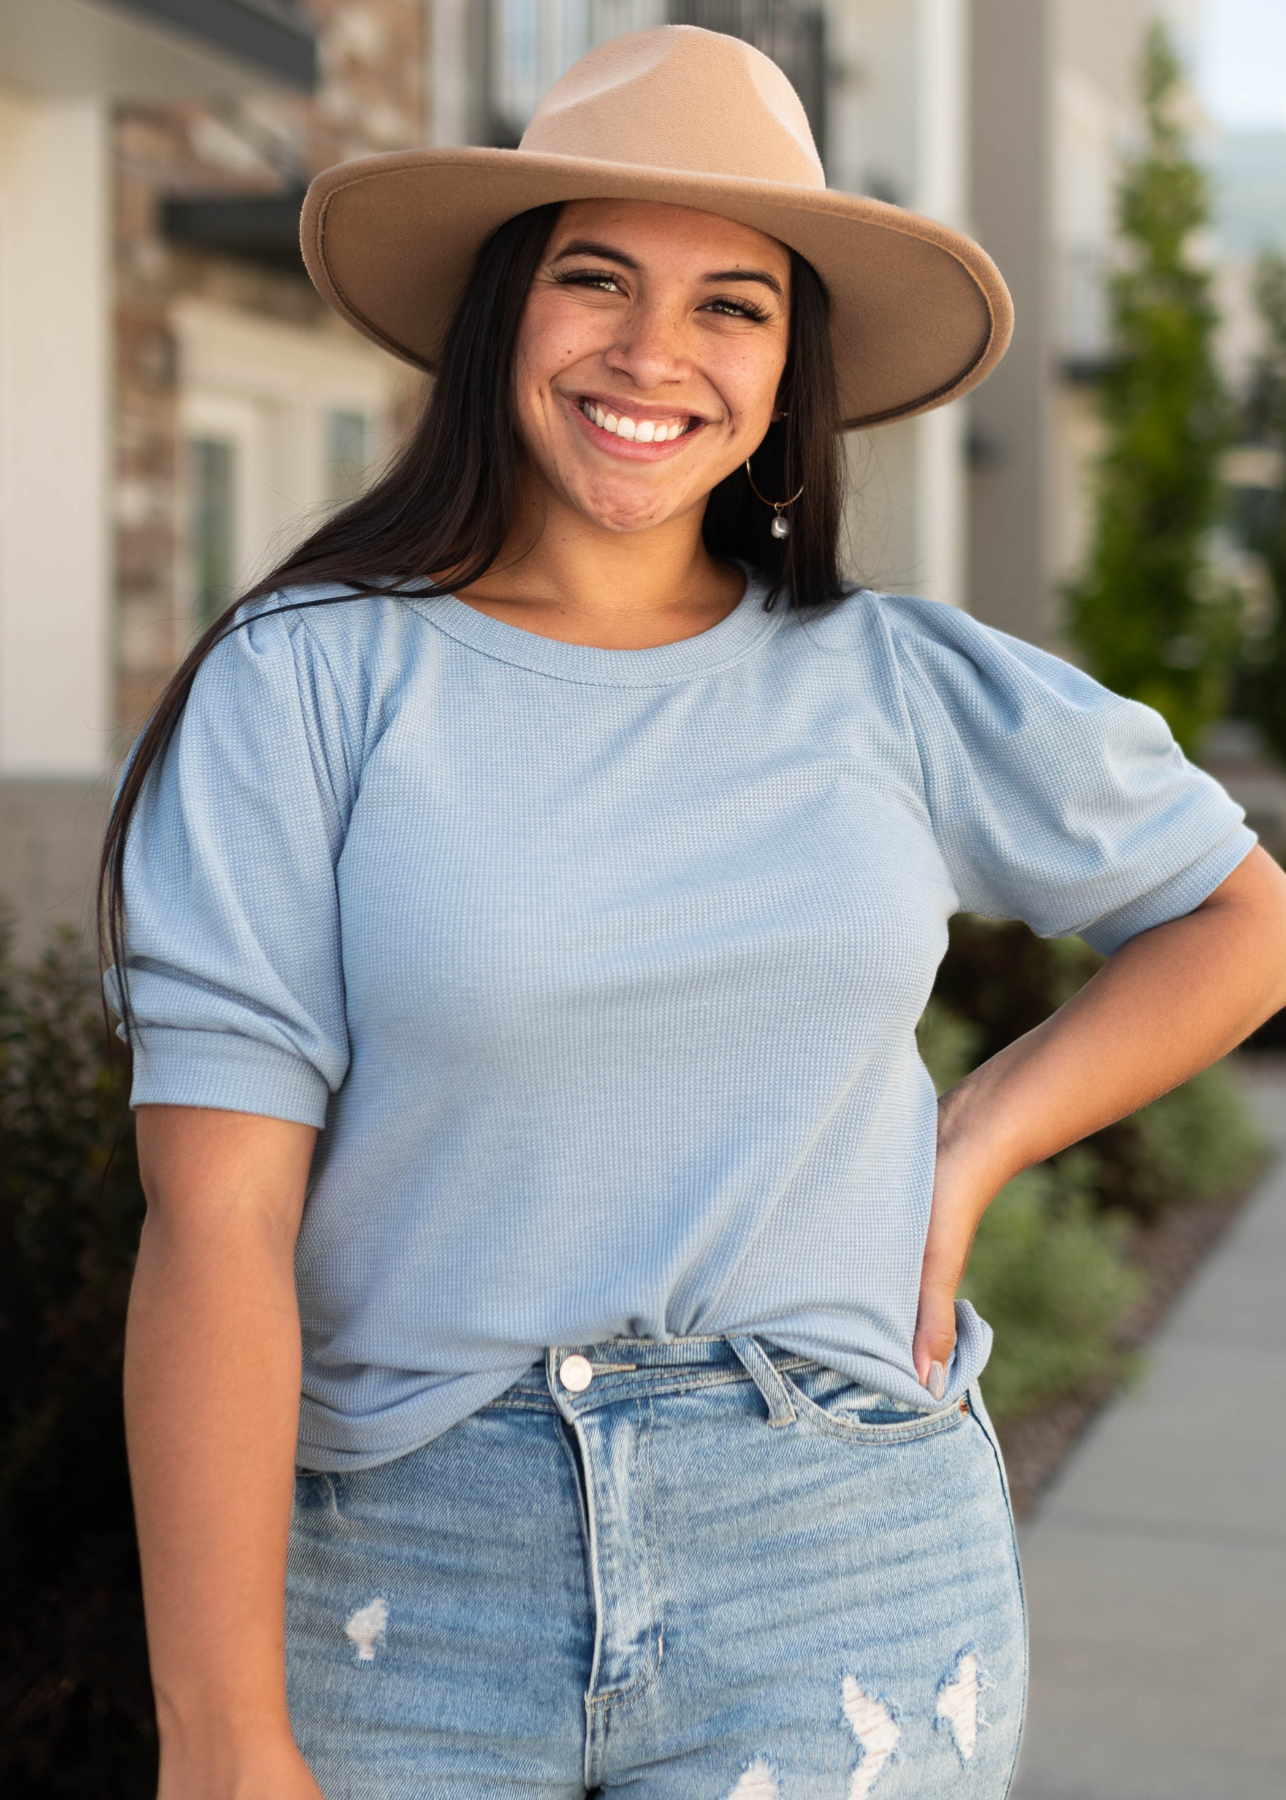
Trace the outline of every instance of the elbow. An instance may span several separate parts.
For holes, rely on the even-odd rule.
[[[1286,1008],[1286,871],[1262,850],[1257,852],[1266,866],[1264,884],[1264,916],[1265,1019]]]
[[[1274,1014],[1286,1008],[1286,871],[1260,847],[1256,847],[1204,904],[1213,911],[1224,911],[1230,927],[1236,931],[1240,961],[1247,974],[1246,989],[1249,1017],[1243,1035],[1248,1035]]]

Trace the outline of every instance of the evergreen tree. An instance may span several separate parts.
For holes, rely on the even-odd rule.
[[[1253,646],[1256,653],[1249,670],[1249,693],[1253,710],[1267,742],[1278,755],[1286,759],[1286,475],[1276,489],[1259,496],[1245,534],[1250,546],[1264,557],[1277,604],[1277,615],[1268,637]],[[1267,343],[1250,403],[1249,438],[1286,453],[1286,257],[1271,252],[1262,258],[1257,272],[1256,299],[1266,330]]]
[[[1204,555],[1205,539],[1219,506],[1218,459],[1228,437],[1229,411],[1212,350],[1216,319],[1207,272],[1191,259],[1191,237],[1210,215],[1207,181],[1192,157],[1179,114],[1183,74],[1166,29],[1157,22],[1149,31],[1139,73],[1147,136],[1142,152],[1128,164],[1118,197],[1118,226],[1130,263],[1111,285],[1115,352],[1104,382],[1103,404],[1109,439],[1098,469],[1096,530],[1087,574],[1072,592],[1072,631],[1093,673],[1111,688],[1158,708],[1187,749],[1222,710],[1238,637],[1235,600],[1213,580]]]

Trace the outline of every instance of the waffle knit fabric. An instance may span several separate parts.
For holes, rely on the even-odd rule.
[[[130,987],[139,1027],[133,1100],[262,1114],[322,1127],[297,1250],[304,1356],[300,1461],[317,1470],[377,1465],[419,1446],[503,1392],[546,1348],[632,1337],[757,1334],[914,1405],[923,1402],[910,1354],[934,1166],[935,1098],[914,1037],[956,910],[1024,920],[1041,935],[1081,933],[1103,952],[1194,908],[1236,867],[1255,841],[1226,793],[1183,758],[1157,714],[1106,691],[1070,665],[940,604],[857,591],[823,617],[768,611],[754,575],[738,608],[708,633],[650,650],[614,651],[556,642],[497,621],[456,600],[354,599],[300,609],[319,589],[264,600],[202,667],[176,739],[148,783],[131,835],[126,873]],[[962,1302],[947,1398],[962,1394],[987,1359],[989,1328]]]

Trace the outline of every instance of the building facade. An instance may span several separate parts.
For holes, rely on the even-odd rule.
[[[414,0],[0,0],[0,892],[16,912],[21,955],[34,954],[51,922],[87,923],[89,879],[119,759],[202,622],[282,544],[353,489],[393,441],[420,382],[338,323],[308,285],[296,245],[299,198],[312,172],[343,158],[425,141],[429,10]]]
[[[1146,30],[1154,17],[1169,23],[1181,51],[1192,54],[1200,0],[974,0],[971,23],[969,156],[972,227],[1005,272],[1015,299],[1017,321],[1012,347],[1002,366],[970,400],[969,605],[985,621],[1049,647],[1062,647],[1062,588],[1083,562],[1090,526],[1090,477],[1100,444],[1095,380],[1108,350],[1107,283],[1115,261],[1114,210],[1122,158],[1139,140],[1137,73]]]

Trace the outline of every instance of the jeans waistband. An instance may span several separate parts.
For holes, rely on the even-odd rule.
[[[628,1398],[632,1394],[748,1380],[753,1381],[767,1404],[770,1423],[793,1423],[795,1412],[781,1374],[811,1366],[811,1359],[751,1335],[731,1337],[693,1336],[664,1341],[618,1338],[588,1345],[551,1347],[542,1364],[536,1364],[494,1404],[502,1405],[508,1395],[529,1404],[543,1400],[568,1417],[593,1406]]]

